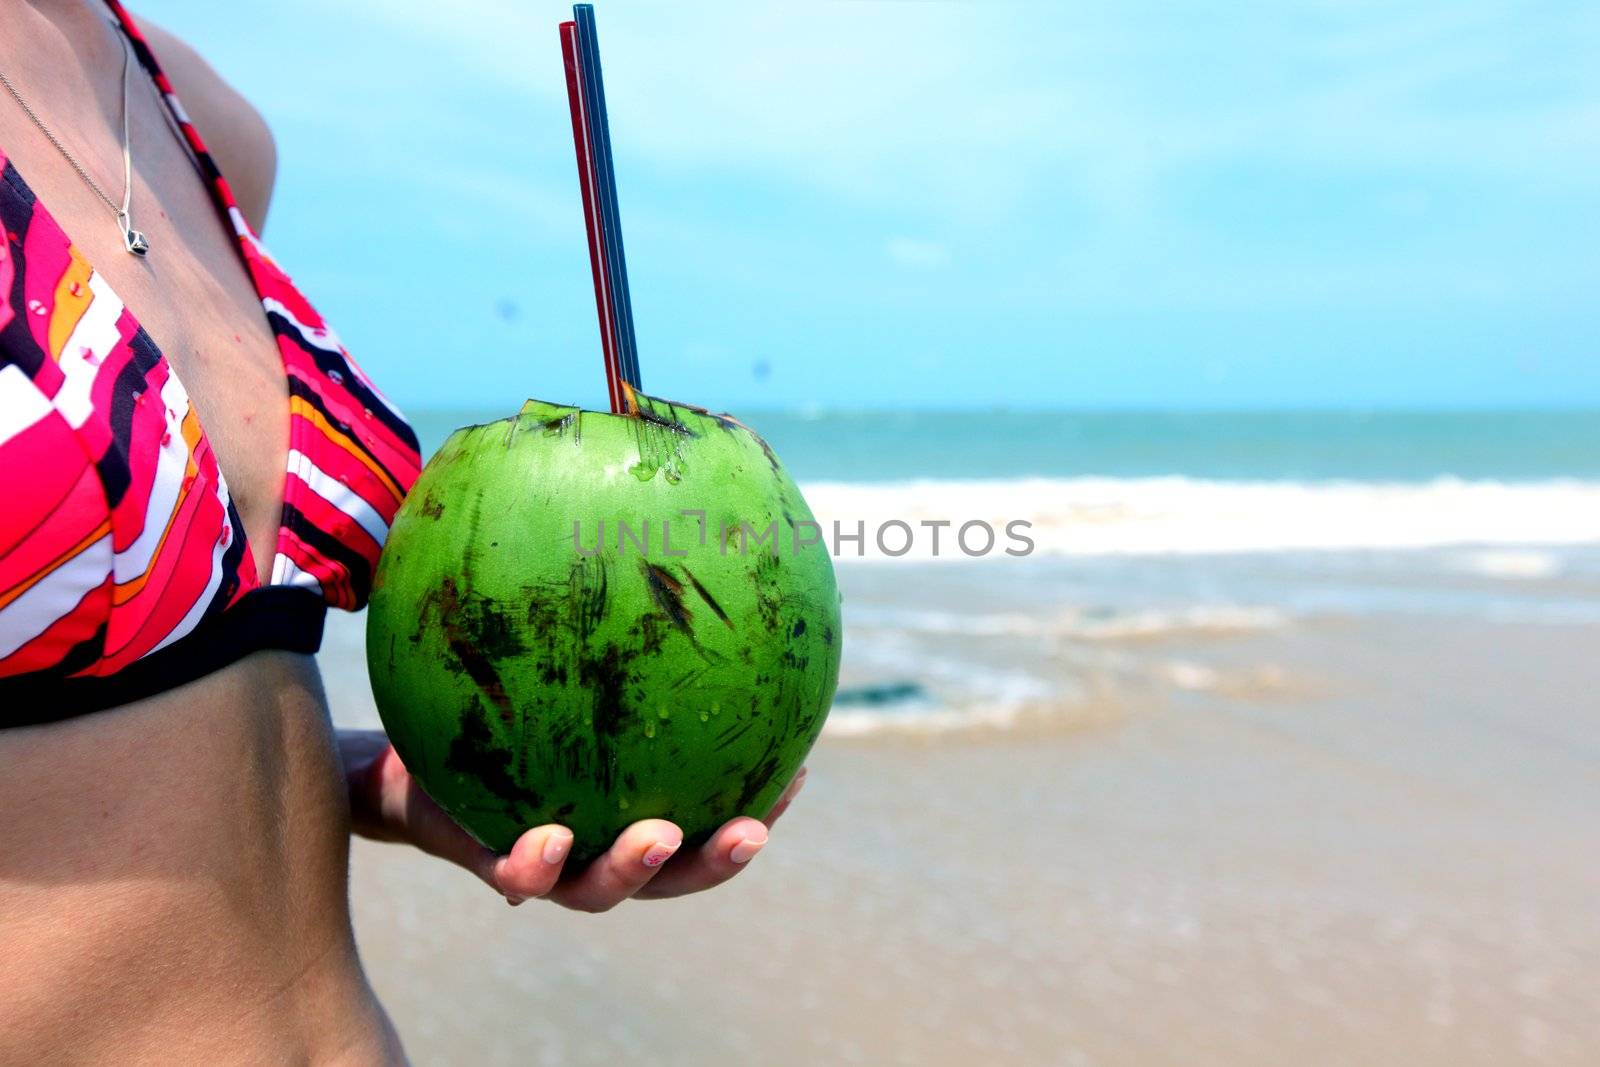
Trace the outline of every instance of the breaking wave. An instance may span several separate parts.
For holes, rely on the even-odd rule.
[[[974,558],[956,540],[961,525],[985,522],[997,535],[985,558],[1005,560],[1005,549],[1024,547],[1006,534],[1008,524],[1021,520],[1037,554],[1073,556],[1249,553],[1253,552],[1600,544],[1600,481],[1570,479],[1512,482],[1441,478],[1421,483],[1249,481],[1216,481],[1175,477],[982,480],[917,480],[886,484],[815,482],[803,489],[828,542],[843,533],[834,551],[839,562]],[[1500,572],[1537,570],[1531,559],[1503,555],[1479,560],[1480,569]],[[982,548],[987,537],[975,526],[965,541],[968,551]],[[937,530],[923,523],[950,522]],[[861,543],[847,539],[864,530]]]

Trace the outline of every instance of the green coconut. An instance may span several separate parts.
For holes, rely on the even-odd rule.
[[[637,414],[618,415],[530,400],[516,417],[456,431],[427,464],[392,524],[375,576],[368,617],[367,652],[374,695],[389,737],[413,777],[440,806],[487,847],[505,852],[528,827],[555,822],[571,827],[577,863],[601,854],[627,824],[651,816],[675,821],[693,844],[736,815],[766,816],[814,743],[835,691],[841,650],[840,601],[827,548],[801,494],[769,445],[734,418],[639,395]]]

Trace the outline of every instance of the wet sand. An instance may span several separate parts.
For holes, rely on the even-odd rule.
[[[398,847],[357,842],[352,880],[358,935],[369,973],[418,1064],[825,1064],[1328,1063],[1471,1064],[1600,1062],[1600,856],[1593,843],[1600,782],[1600,627],[1377,616],[1242,633],[1160,650],[1200,678],[1245,680],[1097,693],[1096,713],[1047,728],[825,737],[813,755],[808,786],[767,849],[735,883],[692,899],[626,905],[603,917],[574,914],[534,902],[514,911],[464,873]],[[352,725],[372,716],[358,671],[359,619],[333,623],[323,661],[337,718]]]

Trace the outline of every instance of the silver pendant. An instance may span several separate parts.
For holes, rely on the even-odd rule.
[[[131,225],[131,219],[125,211],[119,211],[118,216],[118,221],[124,240],[125,247],[128,252],[143,257],[149,252],[149,243],[143,232],[136,229]]]

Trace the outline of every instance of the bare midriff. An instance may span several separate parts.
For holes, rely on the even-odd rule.
[[[0,730],[0,1063],[396,1063],[401,1057],[390,1026],[364,978],[354,947],[347,898],[349,811],[330,722],[314,660],[287,652],[260,652],[212,675],[138,703],[39,727]]]

